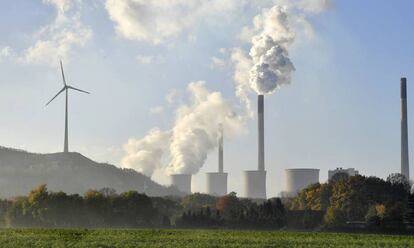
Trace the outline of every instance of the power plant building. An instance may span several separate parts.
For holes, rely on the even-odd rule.
[[[171,182],[172,186],[174,186],[178,188],[178,190],[182,192],[187,194],[191,194],[191,177],[193,177],[189,174],[174,174],[172,175],[171,176]]]
[[[293,169],[286,169],[285,171],[286,185],[286,192],[289,196],[293,196],[295,195],[301,190],[312,184],[319,183],[319,169],[303,168],[295,168]]]

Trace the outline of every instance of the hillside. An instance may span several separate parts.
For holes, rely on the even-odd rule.
[[[82,194],[90,189],[113,188],[118,192],[122,192],[130,190],[136,190],[140,192],[144,192],[151,196],[182,195],[176,188],[170,187],[165,187],[156,183],[149,178],[142,174],[130,169],[122,169],[110,164],[100,163],[95,162],[84,156],[78,153],[72,153],[36,154],[4,147],[0,147],[0,197],[2,198],[19,195],[26,195],[31,189],[40,184],[47,184],[50,191],[63,191],[67,193],[75,193]]]

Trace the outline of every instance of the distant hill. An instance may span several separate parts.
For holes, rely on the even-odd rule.
[[[48,189],[52,191],[63,191],[67,193],[75,193],[82,194],[91,189],[111,188],[115,189],[118,193],[130,190],[135,190],[139,192],[144,192],[151,196],[182,195],[175,187],[165,187],[153,181],[146,176],[131,169],[122,169],[110,164],[95,162],[88,158],[78,153],[72,153],[36,154],[10,148],[0,147],[0,197],[3,198],[20,195],[25,195],[36,186],[44,183],[48,185]]]

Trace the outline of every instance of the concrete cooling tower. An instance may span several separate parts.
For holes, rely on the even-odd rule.
[[[285,171],[286,187],[286,192],[289,196],[293,196],[295,195],[301,190],[312,184],[318,183],[319,181],[319,169],[318,169],[317,169],[295,168],[297,169],[286,169]]]
[[[191,194],[191,175],[189,174],[175,174],[171,175],[171,180],[172,186],[176,186],[180,191],[187,194]]]
[[[206,173],[207,179],[207,194],[217,196],[222,196],[227,194],[227,178],[228,174],[227,173],[217,172],[212,172],[210,173]]]
[[[266,171],[255,170],[253,171],[246,171],[244,172],[245,184],[245,194],[247,198],[258,199],[266,199]]]

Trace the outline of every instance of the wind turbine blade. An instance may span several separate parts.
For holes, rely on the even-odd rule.
[[[46,106],[50,104],[54,99],[66,89],[66,87],[65,87],[57,93],[46,105]]]
[[[71,86],[67,86],[67,88],[68,88],[78,91],[88,94],[90,94],[90,92],[85,91]]]
[[[60,59],[60,64],[62,76],[63,82],[66,87],[66,81],[64,72],[63,67],[62,61]]]

